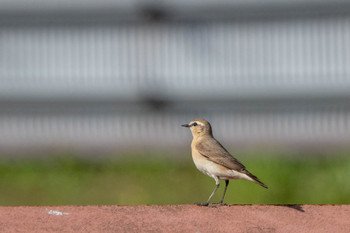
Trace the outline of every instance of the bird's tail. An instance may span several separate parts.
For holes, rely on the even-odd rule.
[[[266,185],[262,182],[255,176],[246,170],[245,169],[245,174],[251,178],[253,182],[254,182],[267,189],[268,189],[268,186]]]
[[[254,182],[267,189],[268,189],[268,186],[257,179],[255,179]]]

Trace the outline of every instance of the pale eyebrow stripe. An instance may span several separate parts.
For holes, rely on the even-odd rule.
[[[199,125],[204,126],[204,124],[200,122],[196,121],[195,121],[190,124],[193,124],[195,122]]]

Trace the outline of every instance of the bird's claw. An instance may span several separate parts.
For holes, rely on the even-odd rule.
[[[213,205],[209,205],[209,203],[194,203],[199,206],[203,206],[212,207],[212,208],[217,207]]]
[[[219,202],[217,203],[212,203],[215,204],[223,206],[228,206],[228,204],[227,203]]]
[[[196,205],[201,206],[209,206],[209,203],[195,203]]]

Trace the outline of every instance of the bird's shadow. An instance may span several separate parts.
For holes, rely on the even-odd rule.
[[[274,205],[277,206],[291,208],[301,212],[305,212],[305,211],[302,207],[301,205],[297,204],[282,204],[278,205]]]

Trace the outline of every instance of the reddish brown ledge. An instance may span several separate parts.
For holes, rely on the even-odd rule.
[[[162,206],[153,205],[149,206],[58,206],[20,207],[0,207],[0,226],[1,232],[247,232],[251,233],[260,232],[339,232],[350,232],[350,205],[303,205],[299,206],[269,205],[239,205],[204,207],[193,205],[166,205]]]

